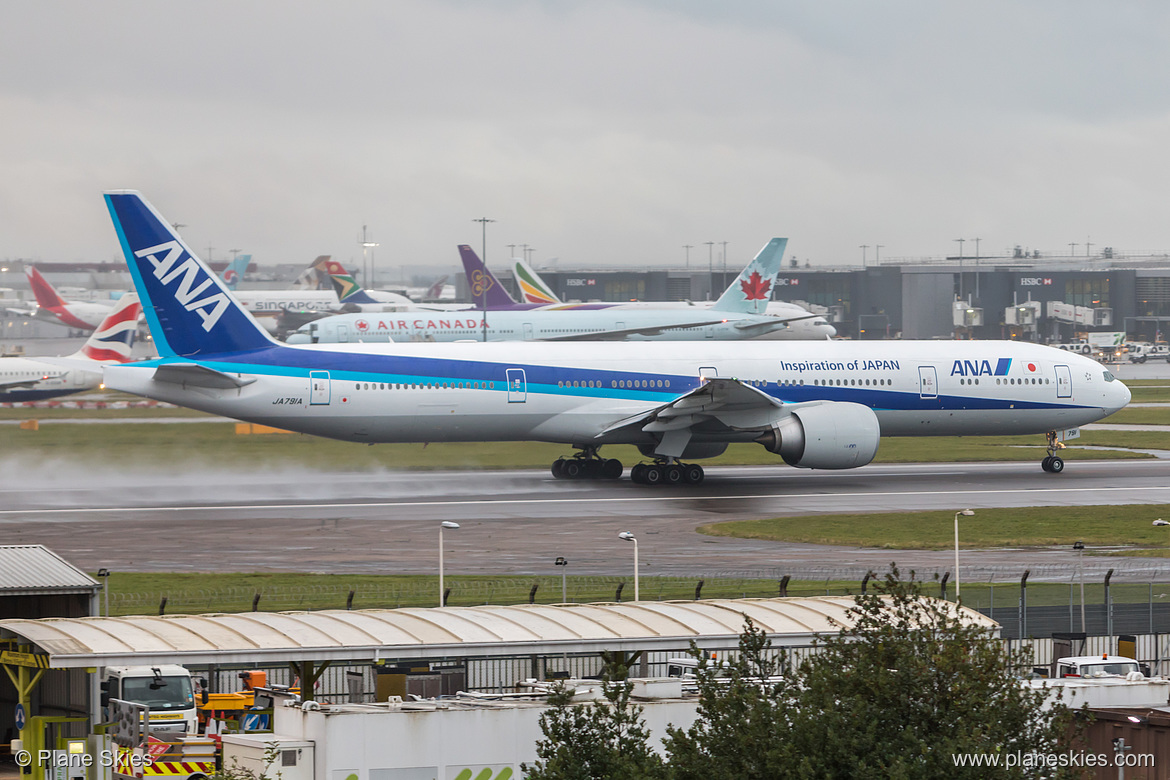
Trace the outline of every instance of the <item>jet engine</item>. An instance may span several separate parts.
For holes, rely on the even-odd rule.
[[[880,438],[880,426],[875,414],[869,407],[856,403],[827,401],[793,408],[788,415],[773,424],[772,428],[755,440],[771,452],[778,454],[790,465],[803,468],[840,469],[859,467],[870,463],[876,455]]]

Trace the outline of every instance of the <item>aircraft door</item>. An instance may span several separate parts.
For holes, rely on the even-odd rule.
[[[527,394],[525,369],[520,368],[510,368],[506,370],[506,375],[508,386],[508,403],[525,403]]]
[[[935,399],[938,397],[936,368],[933,366],[919,366],[920,392],[920,398],[927,399]]]
[[[310,371],[309,375],[310,381],[310,405],[329,405],[331,392],[330,381],[330,376],[328,371]]]
[[[339,324],[336,326],[337,342],[340,343],[348,343],[348,326],[344,324]]]
[[[533,327],[532,323],[523,323],[523,336],[524,340],[533,340],[534,337],[533,332]]]
[[[77,370],[72,370],[69,372],[72,377],[72,383],[74,387],[83,387],[86,382],[86,372]]]
[[[1055,368],[1057,387],[1056,398],[1072,398],[1071,375],[1071,371],[1069,366],[1065,365],[1057,365]]]

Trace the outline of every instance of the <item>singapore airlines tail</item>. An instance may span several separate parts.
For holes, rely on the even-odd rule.
[[[205,355],[263,349],[277,344],[246,310],[233,299],[224,282],[206,269],[162,216],[135,191],[114,191],[104,196],[143,305],[160,357]]]
[[[776,278],[781,268],[781,263],[787,242],[787,238],[773,238],[742,271],[712,307],[712,310],[742,313],[764,314],[771,297]]]

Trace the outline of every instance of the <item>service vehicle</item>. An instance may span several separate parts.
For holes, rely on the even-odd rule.
[[[1146,676],[1137,660],[1121,656],[1103,655],[1079,656],[1059,658],[1054,663],[1053,678],[1121,678],[1128,679],[1131,674]]]
[[[198,712],[191,673],[185,667],[177,665],[106,667],[106,677],[101,684],[101,702],[104,717],[108,718],[108,703],[111,698],[141,704],[150,708],[150,732],[184,733],[194,735],[198,734]]]

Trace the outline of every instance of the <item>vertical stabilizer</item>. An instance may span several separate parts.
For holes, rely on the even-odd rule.
[[[238,254],[223,272],[222,277],[228,289],[234,291],[243,277],[251,261],[251,254]]]
[[[741,313],[764,314],[771,298],[776,279],[781,269],[781,263],[788,238],[772,238],[732,283],[712,307],[713,310]]]
[[[160,356],[192,356],[262,349],[276,344],[250,314],[240,306],[221,280],[189,249],[167,221],[136,191],[107,191],[105,198]]]
[[[30,265],[26,265],[24,270],[39,306],[46,309],[52,310],[66,305],[66,301],[62,299],[53,287],[36,268]]]
[[[517,258],[514,261],[514,271],[516,282],[524,302],[536,304],[558,304],[562,302],[544,281],[524,260]]]
[[[461,244],[458,248],[465,271],[474,306],[480,309],[503,309],[515,307],[515,302],[470,246]]]
[[[138,327],[138,318],[142,310],[137,294],[131,292],[123,295],[115,306],[88,339],[80,350],[71,357],[84,357],[95,361],[124,363],[129,362]]]
[[[322,256],[313,266],[326,274],[337,296],[340,303],[371,304],[379,303],[371,297],[357,281],[352,274],[345,269],[343,265],[327,256]]]

